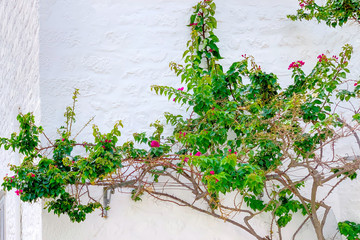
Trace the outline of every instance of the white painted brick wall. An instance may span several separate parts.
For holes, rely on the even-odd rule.
[[[18,130],[18,126],[16,118],[19,111],[25,112],[32,111],[38,116],[38,123],[40,115],[39,66],[39,25],[38,0],[0,0],[0,114],[1,118],[0,125],[0,136],[10,136],[11,133]],[[41,203],[31,205],[20,203],[18,196],[13,191],[6,194],[6,239],[9,240],[29,239],[34,240],[41,239]],[[21,157],[17,154],[10,154],[2,149],[0,151],[0,185],[6,173],[10,175],[8,164],[18,164]]]

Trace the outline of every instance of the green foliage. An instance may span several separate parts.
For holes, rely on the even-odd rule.
[[[360,224],[357,224],[353,222],[347,221],[343,221],[345,222],[339,222],[338,225],[339,232],[343,235],[346,236],[347,240],[358,240],[360,237]]]
[[[106,186],[112,188],[126,186],[131,188],[132,200],[139,201],[145,192],[157,199],[165,200],[192,207],[197,200],[202,199],[208,204],[208,210],[200,210],[216,216],[215,212],[230,209],[248,214],[246,221],[262,213],[270,214],[280,231],[291,221],[294,214],[299,212],[311,219],[319,236],[317,209],[329,207],[317,198],[316,191],[332,179],[356,178],[359,161],[355,160],[349,164],[341,160],[328,162],[322,153],[339,139],[350,136],[359,128],[359,109],[351,113],[352,118],[348,124],[333,110],[342,103],[358,100],[360,88],[355,81],[355,87],[343,88],[343,84],[353,82],[346,79],[353,48],[349,45],[345,45],[339,55],[330,57],[323,54],[318,56],[318,61],[308,74],[301,69],[305,62],[297,61],[290,64],[292,84],[282,90],[276,74],[264,72],[252,56],[245,56],[225,70],[218,61],[222,59],[218,45],[219,39],[214,33],[218,23],[214,17],[216,6],[212,0],[197,3],[189,20],[191,36],[183,55],[184,65],[171,63],[170,67],[181,80],[182,87],[177,89],[169,86],[152,86],[152,90],[178,104],[187,106],[188,117],[165,113],[166,122],[172,124],[174,131],[170,136],[163,136],[164,127],[158,120],[149,126],[154,128],[153,134],[133,133],[134,140],[118,145],[122,123],[118,121],[109,133],[103,134],[96,125],[93,125],[93,143],[79,143],[72,137],[72,126],[75,121],[75,104],[77,100],[78,89],[74,94],[72,107],[67,107],[65,115],[65,126],[59,128],[59,138],[45,148],[39,148],[39,136],[43,128],[35,126],[32,114],[19,115],[20,133],[7,138],[1,138],[0,144],[6,149],[13,148],[26,156],[20,166],[12,166],[11,170],[15,172],[14,177],[6,177],[2,187],[8,191],[15,188],[22,201],[33,202],[40,198],[47,199],[46,208],[56,214],[68,214],[72,221],[83,221],[86,215],[98,208],[107,208],[90,196],[88,188],[92,185]],[[190,203],[166,192],[169,179],[196,195],[194,202]],[[241,206],[236,209],[223,206],[222,196],[237,192],[241,199],[234,198],[234,204]],[[351,235],[350,230],[356,225],[339,225],[340,233]],[[311,10],[315,15],[315,3],[309,0],[304,10]],[[77,146],[84,149],[85,154],[75,155],[74,150]],[[242,225],[248,232],[261,239],[250,227]],[[84,203],[81,198],[87,192],[90,201]],[[51,157],[41,153],[49,149],[53,152]],[[310,194],[306,192],[310,183],[314,192]],[[161,191],[156,190],[156,184],[161,185]],[[291,175],[295,172],[300,172],[300,176]],[[270,235],[263,239],[269,239],[273,232],[271,228]]]
[[[327,0],[324,5],[319,5],[313,0],[299,0],[299,4],[301,8],[298,10],[296,15],[287,15],[292,20],[308,20],[315,19],[319,22],[324,21],[327,25],[332,27],[341,26],[345,24],[350,20],[355,21],[360,23],[360,2],[357,0]]]

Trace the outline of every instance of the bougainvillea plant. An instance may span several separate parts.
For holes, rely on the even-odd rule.
[[[327,0],[325,4],[321,5],[317,4],[315,0],[299,0],[300,10],[299,8],[296,15],[288,15],[288,18],[295,20],[308,20],[315,19],[319,22],[323,21],[329,26],[334,27],[338,26],[342,26],[349,21],[354,21],[360,23],[360,0]]]
[[[298,10],[296,15],[288,15],[288,18],[294,21],[299,20],[306,20],[317,19],[318,22],[324,22],[331,27],[342,26],[348,22],[348,21],[353,22],[360,23],[360,2],[357,0],[327,0],[324,5],[319,5],[313,0],[299,0],[300,9]],[[347,221],[343,221],[338,223],[338,228],[340,233],[346,237],[351,240],[360,238],[360,229],[359,225],[354,222]]]
[[[164,127],[159,121],[150,125],[156,130],[152,134],[134,133],[134,140],[119,144],[121,122],[117,122],[111,132],[104,134],[94,124],[93,129],[94,142],[78,142],[72,132],[78,91],[74,92],[74,104],[65,111],[66,124],[59,128],[59,137],[53,141],[47,138],[42,128],[35,125],[32,113],[18,115],[21,132],[12,134],[10,138],[0,138],[0,145],[18,151],[25,156],[20,166],[10,166],[15,175],[5,177],[2,186],[8,191],[15,189],[22,201],[31,202],[41,199],[46,200],[45,208],[57,214],[67,214],[72,221],[82,222],[88,214],[100,207],[104,216],[108,208],[107,203],[91,191],[95,187],[104,187],[104,196],[115,189],[132,192],[132,199],[136,201],[144,194],[159,200],[168,201],[224,220],[251,234],[256,239],[282,239],[282,231],[297,213],[303,214],[303,221],[293,233],[293,240],[307,221],[311,222],[318,239],[325,240],[323,229],[331,206],[326,202],[329,195],[347,178],[353,179],[357,177],[356,171],[360,165],[360,158],[352,152],[343,154],[335,143],[349,137],[354,137],[356,150],[360,151],[360,140],[357,133],[360,129],[360,109],[351,104],[351,100],[357,100],[360,92],[358,81],[346,79],[352,47],[346,44],[337,56],[318,55],[318,60],[310,73],[306,73],[301,69],[305,62],[298,60],[288,65],[294,83],[282,90],[275,74],[265,72],[257,65],[252,57],[244,55],[240,61],[233,63],[227,71],[219,63],[221,56],[217,44],[220,39],[213,33],[218,24],[214,17],[216,5],[212,0],[204,0],[196,5],[190,19],[191,38],[184,53],[184,64],[171,63],[170,66],[181,79],[179,87],[151,86],[156,93],[167,96],[169,100],[188,107],[184,116],[165,113],[167,124],[171,124],[174,130],[171,136],[163,136]],[[271,220],[266,235],[253,224],[254,219],[261,219],[267,214]],[[174,187],[188,190],[189,195],[184,196],[183,191],[174,191]],[[74,148],[83,148],[83,154],[75,154]],[[337,110],[345,110],[347,118],[341,116]],[[45,143],[40,142],[40,135],[44,135]],[[231,218],[235,212],[240,218]]]

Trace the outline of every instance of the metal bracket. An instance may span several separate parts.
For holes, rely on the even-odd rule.
[[[104,210],[103,217],[106,218],[108,217],[108,208],[110,204],[111,200],[111,195],[114,194],[114,189],[112,188],[104,187],[103,190],[103,202]]]
[[[108,210],[111,200],[111,195],[114,194],[115,190],[115,188],[128,187],[132,186],[137,182],[134,180],[130,180],[128,181],[127,181],[119,183],[106,187],[103,188],[103,206],[104,208],[103,213],[103,217],[106,218],[108,217]]]

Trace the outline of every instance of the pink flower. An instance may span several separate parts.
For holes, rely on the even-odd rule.
[[[154,140],[155,141],[152,141],[150,145],[152,146],[150,147],[158,148],[156,147],[160,147],[160,146],[159,142]]]
[[[14,179],[16,177],[14,176],[10,177]]]
[[[235,156],[237,153],[238,152],[234,152]]]
[[[101,147],[104,149],[107,147],[103,146]]]
[[[187,158],[184,158],[184,162],[188,162],[189,158],[185,157]]]
[[[296,69],[294,68],[299,68],[305,64],[305,62],[301,61],[296,61],[298,62],[293,62],[289,65],[288,70],[289,70],[293,68]]]
[[[319,62],[325,61],[326,62],[327,61],[327,57],[323,54],[322,54],[317,57],[319,60]]]
[[[214,50],[213,49],[209,49],[209,52],[213,52]]]
[[[301,8],[302,8],[311,4],[312,2],[313,4],[313,0],[300,0],[299,4]]]
[[[211,175],[214,175],[215,173],[213,170],[209,172]]]
[[[19,196],[22,192],[23,194],[23,190],[19,189],[21,190],[16,190],[15,193]]]
[[[194,155],[196,156],[200,156],[201,154],[201,152],[198,152]]]
[[[65,141],[64,137],[62,140],[63,141]]]
[[[215,179],[216,183],[218,183],[220,181],[217,179]]]
[[[175,98],[173,98],[174,103],[175,102]]]
[[[178,91],[183,91],[184,89],[184,87],[180,87],[182,88],[178,88]]]
[[[355,83],[354,86],[357,86],[358,84],[359,83]]]
[[[197,23],[191,23],[190,26],[197,26],[199,24]]]
[[[187,133],[185,131],[183,134],[184,138],[185,137]]]
[[[229,149],[229,153],[233,152],[232,151],[232,149]]]

